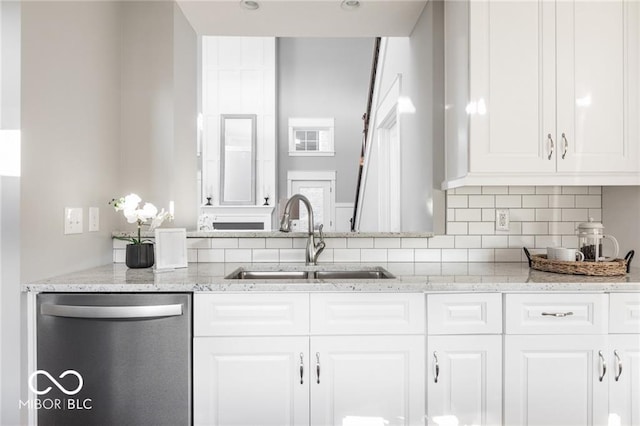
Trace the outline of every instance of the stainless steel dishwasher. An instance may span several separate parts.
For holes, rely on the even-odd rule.
[[[40,400],[37,415],[39,425],[168,425],[176,426],[192,424],[192,398],[191,361],[192,343],[191,294],[179,293],[93,294],[46,293],[37,295],[37,371],[30,375],[29,385]]]

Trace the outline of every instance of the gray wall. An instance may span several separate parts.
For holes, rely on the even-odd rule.
[[[278,105],[278,192],[282,198],[287,195],[287,171],[336,170],[336,202],[354,202],[363,126],[361,118],[366,109],[374,39],[368,38],[279,38],[277,42]],[[336,157],[288,157],[288,118],[335,118],[334,140]]]
[[[605,233],[612,235],[618,240],[620,247],[620,257],[623,257],[630,250],[636,250],[635,260],[632,262],[632,266],[636,268],[640,267],[640,187],[634,186],[630,187],[603,187],[602,196],[602,222],[605,227]]]

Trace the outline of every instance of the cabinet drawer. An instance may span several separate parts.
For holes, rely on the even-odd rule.
[[[609,294],[610,300],[609,329],[610,333],[640,333],[640,293],[613,293]]]
[[[195,336],[231,336],[254,335],[308,335],[309,329],[309,294],[301,294],[279,293],[277,294],[195,294],[194,299],[194,330]]]
[[[606,334],[608,331],[607,294],[560,294],[507,294],[505,316],[506,334]]]
[[[423,334],[425,329],[425,294],[369,293],[347,294],[311,294],[311,334]]]
[[[502,334],[502,295],[498,293],[474,293],[472,294],[431,294],[427,296],[427,326],[428,334],[433,335],[460,334]]]

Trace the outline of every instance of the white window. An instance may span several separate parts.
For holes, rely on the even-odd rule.
[[[290,118],[288,122],[289,128],[289,156],[335,156],[334,143],[334,118]]]

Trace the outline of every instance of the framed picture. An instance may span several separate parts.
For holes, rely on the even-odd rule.
[[[188,266],[187,261],[186,232],[186,228],[163,228],[155,230],[155,261],[156,269],[166,269],[185,268]]]

